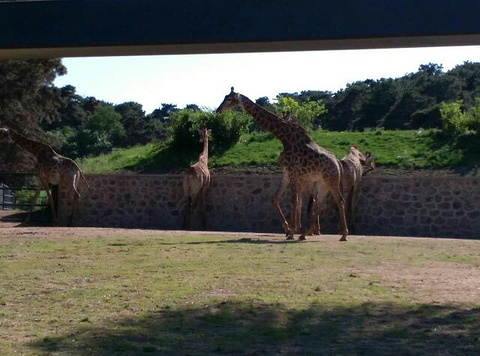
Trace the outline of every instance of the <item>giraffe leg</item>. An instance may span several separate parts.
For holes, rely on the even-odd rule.
[[[319,227],[318,227],[317,200],[315,196],[316,195],[312,195],[309,200],[308,210],[309,222],[309,226],[307,231],[305,234],[308,236],[318,234]]]
[[[316,182],[313,187],[313,191],[311,193],[309,199],[308,210],[309,223],[309,227],[306,234],[307,236],[312,235],[320,235],[319,209],[319,204],[320,204],[318,192],[318,185]]]
[[[292,191],[291,202],[291,224],[294,228],[292,235],[293,239],[293,233],[297,230],[301,230],[301,223],[300,218],[302,202],[302,185],[298,182],[294,182],[291,186]],[[305,240],[305,234],[302,234],[299,238],[299,240]]]
[[[311,208],[309,212],[309,220],[310,218],[309,226],[307,230],[303,235],[314,235],[312,234],[320,235],[320,224],[319,220],[320,210],[320,205],[324,201],[326,193],[324,188],[316,185],[311,200],[312,200],[311,204]]]
[[[286,189],[289,183],[288,175],[284,174],[280,185],[271,200],[273,206],[279,216],[282,223],[282,226],[287,236],[288,236],[287,239],[293,239],[293,232],[291,237],[290,238],[291,231],[289,225],[281,208],[279,203],[281,198],[285,192]]]
[[[301,234],[302,232],[302,226],[301,222],[302,214],[302,205],[303,201],[302,196],[302,192],[298,193],[297,204],[298,204],[297,207],[296,211],[297,211],[296,221],[295,232]]]
[[[56,225],[58,224],[58,219],[55,208],[55,203],[47,182],[44,186],[44,187],[46,191],[50,207],[52,212],[53,218],[53,224]]]
[[[34,206],[36,203],[38,199],[38,197],[42,188],[40,187],[38,187],[35,192],[34,196],[31,198],[30,203],[29,210],[26,218],[23,223],[25,224],[29,222]]]
[[[321,235],[320,228],[320,212],[321,204],[323,203],[319,198],[318,194],[316,194],[313,215],[311,217],[313,225],[313,229],[312,233],[315,235]]]
[[[345,210],[345,201],[341,193],[340,194],[340,189],[336,189],[336,190],[331,191],[333,197],[337,205],[338,210],[339,214],[340,232],[342,236],[340,240],[341,241],[347,241],[348,230],[347,226]]]
[[[51,210],[53,218],[53,224],[57,226],[58,221],[55,207],[55,203],[52,194],[51,194],[49,185],[48,180],[41,176],[38,178],[40,179],[41,185],[46,192],[47,194],[48,200]],[[32,209],[34,204],[32,204],[31,207]]]
[[[296,185],[292,185],[291,200],[291,209],[290,220],[290,224],[292,228],[291,232],[287,238],[288,239],[294,239],[294,234],[298,228],[297,223],[298,211],[297,213],[298,201],[298,197],[297,190],[295,186]]]

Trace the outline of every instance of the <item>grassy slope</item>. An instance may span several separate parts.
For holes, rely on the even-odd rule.
[[[148,235],[118,230],[100,235],[86,232],[84,236],[59,235],[49,238],[47,232],[14,237],[7,234],[0,241],[0,350],[2,355],[25,354],[74,355],[134,355],[152,352],[156,354],[309,354],[428,355],[437,354],[478,355],[480,322],[478,305],[460,296],[452,297],[454,304],[439,298],[439,292],[446,293],[445,286],[432,283],[419,289],[412,286],[416,274],[441,267],[461,274],[480,265],[480,244],[476,241],[380,238],[356,238],[345,244],[332,237],[304,243],[287,243],[283,237],[259,239],[231,235],[169,236],[152,232]],[[406,274],[414,276],[412,281],[397,277]],[[394,280],[386,273],[399,270]]]
[[[344,155],[350,144],[355,144],[363,151],[369,151],[378,158],[378,166],[397,168],[441,168],[468,165],[473,165],[472,161],[478,159],[478,152],[468,152],[444,142],[436,131],[377,131],[360,133],[356,132],[335,132],[317,131],[312,134],[313,139],[323,147],[335,153],[339,158]],[[150,172],[182,170],[196,159],[201,149],[188,151],[157,145],[149,144],[145,146],[139,146],[129,149],[116,150],[110,154],[81,161],[86,172],[95,173],[103,173],[127,170]],[[270,135],[260,135],[255,134],[243,136],[238,143],[221,155],[215,155],[214,142],[209,163],[210,167],[240,167],[247,170],[252,167],[261,166],[276,168],[278,164],[278,156],[282,148],[281,143]]]

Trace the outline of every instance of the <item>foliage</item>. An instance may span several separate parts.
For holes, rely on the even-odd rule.
[[[53,122],[59,118],[58,110],[61,105],[60,90],[53,85],[55,78],[66,73],[66,69],[59,59],[33,59],[29,60],[6,60],[0,61],[0,127],[8,127],[33,138],[45,139],[47,135],[39,128],[40,122]],[[11,161],[28,161],[18,150],[13,150],[10,145],[0,144],[0,163]]]
[[[6,126],[16,129],[31,138],[50,143],[59,153],[75,158],[109,152],[114,148],[129,147],[155,142],[172,141],[171,148],[198,151],[197,121],[212,126],[214,132],[212,142],[214,154],[220,154],[236,142],[246,126],[250,133],[263,131],[253,119],[234,111],[218,120],[194,104],[187,105],[183,114],[175,104],[162,103],[160,107],[147,115],[139,103],[129,102],[113,105],[93,97],[83,97],[77,94],[75,87],[68,85],[59,89],[53,85],[54,78],[67,72],[60,60],[0,61],[0,126]],[[442,66],[434,63],[422,64],[417,71],[398,78],[369,79],[347,84],[345,88],[335,92],[310,90],[297,93],[281,93],[277,95],[277,103],[272,103],[266,96],[256,99],[257,104],[280,116],[287,112],[308,129],[320,128],[331,131],[367,131],[378,128],[389,130],[403,130],[433,128],[445,130],[449,139],[466,136],[470,137],[479,131],[475,112],[480,91],[480,63],[466,62],[448,71],[444,71]],[[0,144],[0,163],[28,162],[28,153],[22,157],[16,156],[20,151],[7,144]],[[461,113],[455,113],[448,105],[462,99]],[[457,145],[453,148],[458,157],[460,151],[466,152],[464,148]],[[113,116],[112,109],[121,116]]]
[[[129,147],[140,144],[144,144],[166,138],[166,128],[164,123],[153,115],[146,116],[141,104],[134,102],[127,102],[115,106],[115,111],[122,116],[122,124],[125,130],[125,138],[121,146],[124,147]]]
[[[217,154],[225,151],[236,143],[240,137],[247,129],[248,119],[244,114],[231,110],[222,114],[215,114],[210,112],[194,111],[186,109],[175,113],[171,116],[170,130],[171,142],[172,147],[199,147],[199,139],[198,130],[205,127],[212,130],[211,143],[211,149],[212,153]]]
[[[170,119],[171,115],[179,111],[180,109],[175,104],[163,103],[162,103],[160,108],[154,110],[149,116],[152,118],[164,123],[170,121]],[[194,111],[195,107],[190,104],[190,105],[187,109]]]
[[[79,155],[84,156],[88,154],[96,154],[96,155],[110,151],[112,147],[119,146],[124,139],[125,135],[125,131],[121,122],[122,118],[120,114],[118,114],[112,106],[98,106],[93,113],[88,115],[85,125],[81,129],[78,134],[79,150]]]
[[[280,96],[277,98],[278,102],[275,108],[278,116],[282,116],[286,113],[289,113],[293,119],[298,121],[304,128],[308,129],[312,129],[315,118],[319,117],[321,115],[326,113],[326,109],[321,100],[309,101],[304,102],[300,102],[293,98],[288,96]]]
[[[323,147],[332,152],[339,158],[343,157],[351,144],[355,144],[363,151],[369,151],[378,158],[376,165],[380,167],[403,168],[437,168],[471,166],[478,165],[478,152],[472,149],[473,143],[469,142],[462,146],[458,146],[453,143],[438,130],[396,131],[373,130],[364,132],[338,132],[316,131],[311,134],[312,138]],[[139,146],[129,149],[116,149],[110,154],[89,158],[82,161],[82,166],[87,172],[96,173],[106,173],[115,171],[130,170],[141,172],[181,172],[197,157],[202,145],[198,141],[198,134],[195,130],[192,135],[192,141],[195,134],[197,142],[191,141],[197,146],[174,147],[166,144]],[[208,161],[211,168],[220,167],[224,170],[233,171],[250,171],[258,169],[269,172],[278,171],[278,158],[282,148],[281,143],[269,134],[243,134],[237,143],[221,154],[216,149]]]
[[[467,135],[476,135],[480,139],[480,98],[477,98],[474,106],[462,111],[463,101],[457,101],[449,103],[442,103],[440,110],[445,132],[456,138]]]

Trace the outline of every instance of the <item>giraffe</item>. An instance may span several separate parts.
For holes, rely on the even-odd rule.
[[[8,128],[0,128],[0,141],[11,142],[22,148],[33,155],[36,159],[36,164],[35,169],[41,184],[37,189],[31,200],[29,211],[26,218],[25,223],[29,221],[34,205],[35,205],[42,187],[46,191],[53,218],[54,225],[58,223],[55,203],[49,188],[49,184],[58,185],[63,182],[67,183],[69,188],[74,193],[74,206],[77,206],[81,196],[78,190],[78,185],[81,177],[89,187],[88,183],[83,174],[79,166],[71,159],[58,154],[50,145],[29,139],[15,131]],[[73,221],[73,206],[70,218],[70,223]]]
[[[186,202],[184,213],[183,226],[184,229],[191,229],[191,208],[197,206],[199,207],[202,215],[202,224],[205,231],[206,229],[206,197],[210,181],[210,173],[208,167],[208,139],[211,134],[211,130],[204,128],[199,130],[200,142],[203,142],[203,149],[199,156],[198,162],[187,168],[183,180],[183,189]]]
[[[272,198],[272,203],[280,218],[288,240],[291,240],[299,225],[298,219],[302,201],[302,192],[308,182],[318,182],[325,189],[331,192],[337,204],[339,213],[341,241],[346,241],[348,233],[345,215],[345,203],[340,189],[341,165],[333,154],[316,144],[301,125],[282,119],[255,103],[244,95],[234,92],[233,86],[230,93],[226,95],[216,112],[221,113],[229,109],[237,107],[243,108],[262,128],[271,132],[283,145],[283,150],[279,157],[279,163],[284,173],[280,186]],[[279,205],[280,199],[289,185],[292,191],[290,225],[286,220],[285,216]],[[311,232],[307,231],[301,234],[298,240],[305,240],[305,236]]]
[[[350,231],[354,234],[354,210],[358,200],[358,193],[362,178],[367,173],[374,169],[374,161],[377,159],[369,153],[364,154],[358,149],[356,145],[351,145],[346,155],[339,161],[342,166],[342,175],[341,180],[342,192],[346,202],[346,215],[347,225]],[[314,234],[320,235],[319,212],[326,199],[326,195],[324,191],[319,190],[315,183],[309,187],[309,193],[311,197],[308,210],[310,218],[310,224],[313,224],[309,230]]]

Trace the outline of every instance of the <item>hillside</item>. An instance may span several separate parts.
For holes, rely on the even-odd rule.
[[[363,153],[368,151],[377,157],[377,166],[390,169],[452,169],[456,171],[471,171],[478,166],[479,149],[477,145],[470,142],[462,142],[454,145],[443,139],[440,132],[433,130],[403,131],[385,131],[381,130],[365,132],[330,132],[321,130],[311,133],[312,137],[318,144],[334,153],[337,157],[341,158],[351,144],[356,144]],[[86,173],[108,173],[129,171],[147,173],[176,173],[181,172],[190,164],[196,160],[201,148],[178,148],[174,149],[166,144],[149,144],[142,146],[138,146],[128,149],[115,149],[112,153],[92,158],[83,159],[80,163]],[[278,156],[282,149],[281,143],[269,134],[248,134],[241,137],[238,143],[222,154],[217,154],[214,141],[211,144],[209,164],[213,171],[232,172],[273,172],[278,171]]]

